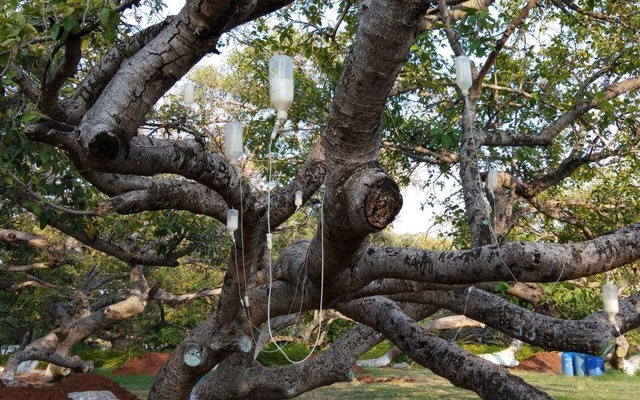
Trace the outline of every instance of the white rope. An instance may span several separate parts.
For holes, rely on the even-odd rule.
[[[320,222],[321,230],[321,279],[319,312],[320,316],[320,322],[317,329],[317,334],[315,342],[308,355],[301,360],[296,361],[289,358],[289,357],[278,344],[274,337],[271,324],[271,302],[273,283],[272,256],[272,239],[270,215],[271,211],[271,196],[272,174],[272,145],[279,129],[283,127],[280,121],[276,120],[269,143],[269,163],[268,176],[267,199],[267,248],[268,256],[269,284],[267,308],[267,325],[270,338],[278,350],[285,358],[289,362],[293,364],[298,364],[307,360],[314,352],[319,342],[322,328],[322,323],[324,280],[324,215],[323,211],[324,201],[324,194],[323,197],[323,202],[321,206]],[[294,297],[291,304],[290,311],[293,306]]]

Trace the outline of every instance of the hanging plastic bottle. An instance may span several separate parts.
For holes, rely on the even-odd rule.
[[[293,102],[294,93],[293,70],[293,63],[291,58],[285,55],[273,55],[269,62],[269,76],[270,98],[271,103],[277,111],[277,119],[284,122],[287,118],[287,113]]]
[[[603,308],[608,317],[609,321],[613,324],[615,323],[615,318],[619,311],[618,296],[618,289],[616,285],[611,282],[607,282],[602,288],[603,304]]]
[[[490,170],[487,175],[487,190],[491,192],[491,193],[495,193],[498,187],[498,171],[494,170]]]
[[[298,209],[303,203],[303,193],[301,190],[298,190],[295,192],[294,203],[295,201],[295,205]]]
[[[188,106],[192,104],[194,101],[194,95],[195,87],[194,83],[190,82],[186,82],[183,86],[183,98],[184,104]]]
[[[243,154],[243,127],[241,123],[237,121],[233,121],[226,124],[224,129],[225,133],[225,154],[231,164],[236,164],[238,160]]]
[[[227,229],[230,234],[233,234],[238,228],[239,211],[235,209],[232,208],[227,211]]]
[[[472,85],[472,81],[471,62],[469,57],[462,55],[455,58],[456,76],[456,83],[466,98]]]

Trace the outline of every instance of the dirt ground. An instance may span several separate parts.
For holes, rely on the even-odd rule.
[[[137,400],[137,397],[102,375],[93,373],[79,374],[73,374],[59,383],[51,385],[42,383],[45,375],[41,373],[21,374],[17,376],[28,387],[8,387],[0,379],[0,400],[68,400],[67,393],[94,390],[110,390],[119,400]],[[155,375],[167,360],[170,355],[161,353],[149,353],[131,360],[114,370],[114,374],[123,375],[136,375],[140,374]],[[528,359],[521,362],[520,365],[510,369],[532,371],[562,373],[560,352],[550,352],[548,353],[539,353]],[[356,368],[357,380],[364,382],[381,382],[383,379],[375,379],[368,375],[366,370]],[[403,378],[387,378],[388,380],[395,379],[403,382]],[[402,375],[400,370],[397,375]]]
[[[19,374],[15,377],[29,386],[19,387],[7,387],[0,379],[0,400],[68,400],[68,393],[95,390],[106,390],[111,392],[120,400],[139,400],[136,396],[121,387],[115,382],[102,375],[93,373],[79,374],[74,374],[56,384],[44,384],[44,371],[34,372],[35,373]],[[131,360],[114,370],[114,374],[123,375],[155,375],[170,356],[160,353],[148,353]]]
[[[41,383],[45,374],[37,374],[41,376],[41,381],[37,384],[30,384],[26,387],[7,387],[4,382],[0,379],[0,400],[69,400],[68,393],[95,390],[106,390],[111,392],[120,400],[138,400],[137,396],[132,394],[112,381],[102,375],[93,373],[84,373],[71,375],[59,383],[50,385]],[[36,374],[30,374],[24,377],[20,376],[25,374],[20,374],[17,378],[26,378],[30,380],[34,380]]]
[[[163,353],[147,353],[143,355],[132,359],[114,370],[113,373],[117,375],[156,375],[160,369],[166,362],[169,358],[169,354]]]
[[[518,366],[509,369],[542,372],[552,372],[560,374],[562,373],[561,352],[546,352],[544,353],[538,353],[531,357],[522,361]]]

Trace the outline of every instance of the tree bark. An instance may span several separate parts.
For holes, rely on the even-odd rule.
[[[438,375],[447,379],[457,386],[474,391],[481,397],[487,399],[552,399],[549,395],[534,387],[525,383],[522,379],[510,374],[500,367],[488,361],[478,358],[448,342],[433,336],[423,330],[394,303],[382,298],[368,298],[340,305],[339,310],[353,319],[369,325],[389,338],[413,360],[428,368]]]
[[[29,360],[37,360],[46,361],[61,367],[69,369],[74,372],[80,372],[85,373],[91,371],[93,368],[93,362],[89,361],[83,361],[77,356],[71,357],[67,357],[58,353],[54,350],[34,349],[20,351],[12,356],[6,364],[2,375],[2,379],[14,379],[17,367],[21,362]]]

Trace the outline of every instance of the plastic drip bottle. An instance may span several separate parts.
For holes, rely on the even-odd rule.
[[[456,79],[456,83],[466,98],[472,85],[472,81],[471,64],[469,57],[462,55],[455,58]]]
[[[188,106],[192,104],[194,101],[194,95],[195,85],[191,82],[186,82],[183,86],[183,98],[184,104]]]
[[[619,310],[617,286],[611,282],[607,282],[602,288],[603,304],[603,311],[607,314],[609,321],[613,324],[615,324],[615,316],[618,314]]]
[[[287,113],[293,102],[294,93],[293,74],[293,63],[291,58],[285,55],[273,55],[269,62],[269,76],[270,98],[271,103],[277,111],[277,119],[282,122],[287,119]]]
[[[236,164],[238,159],[243,155],[243,128],[241,122],[233,121],[226,124],[224,129],[225,133],[225,154],[231,164]]]
[[[238,223],[239,211],[235,209],[232,208],[227,211],[227,229],[229,233],[233,234],[238,228]]]

